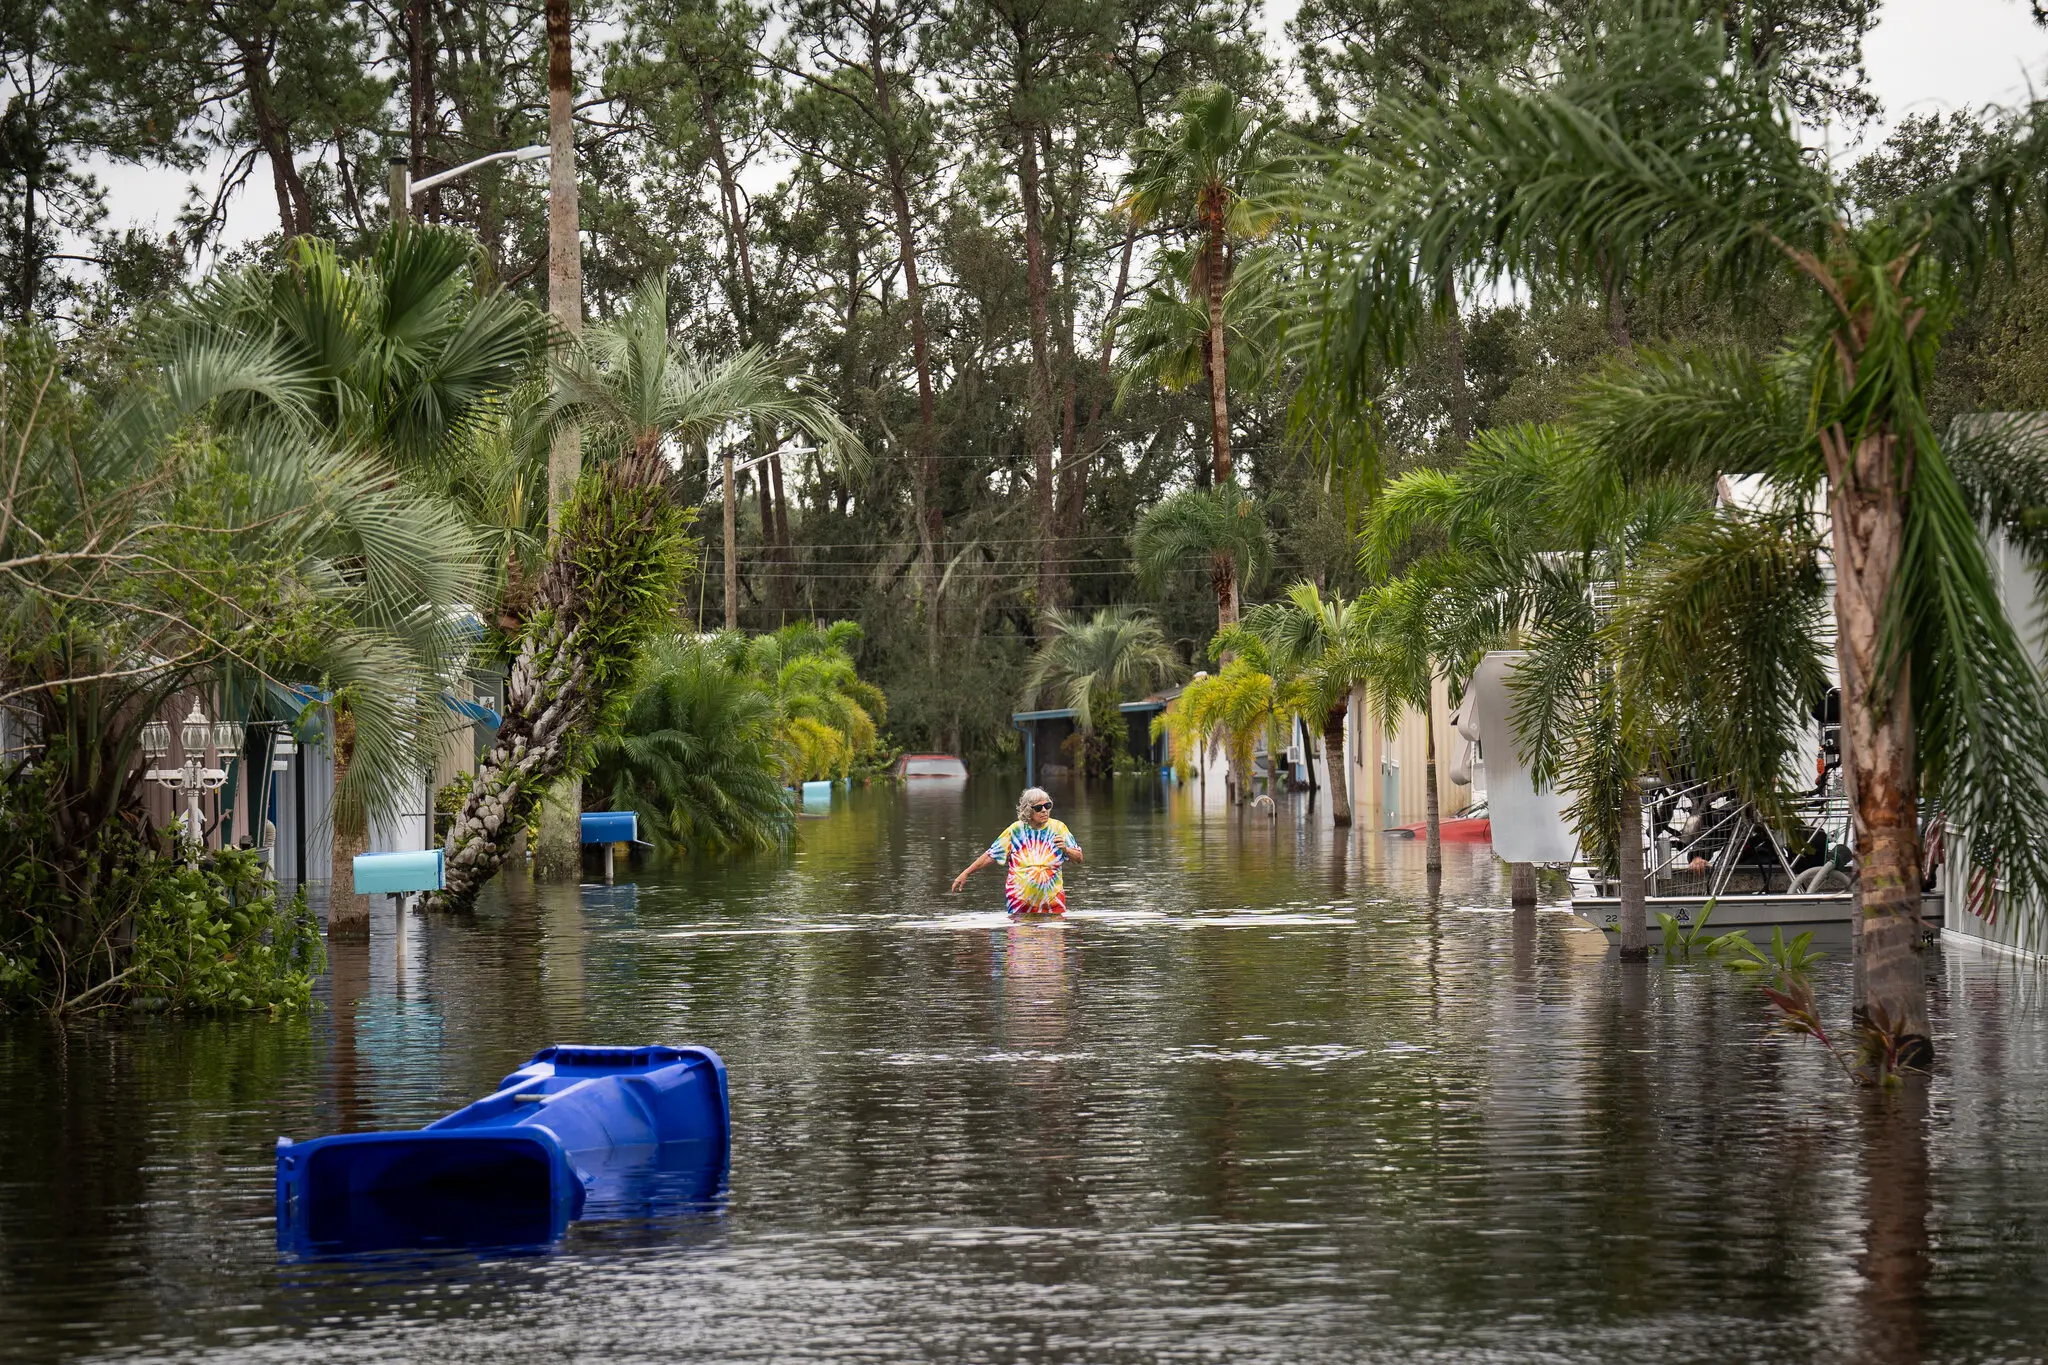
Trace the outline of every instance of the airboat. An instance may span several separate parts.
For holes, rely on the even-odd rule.
[[[1685,929],[1708,917],[1713,928],[1809,928],[1853,923],[1857,915],[1857,863],[1852,835],[1852,818],[1840,776],[1835,726],[1825,726],[1815,791],[1794,806],[1795,822],[1789,829],[1774,828],[1755,807],[1706,780],[1644,778],[1646,918],[1653,931],[1665,915]],[[1619,887],[1600,869],[1576,863],[1571,870],[1574,910],[1589,921],[1609,930],[1619,928]],[[1921,833],[1931,855],[1923,879],[1922,914],[1933,925],[1941,922],[1939,820],[1935,816]]]

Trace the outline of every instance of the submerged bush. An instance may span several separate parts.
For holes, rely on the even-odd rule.
[[[254,850],[199,851],[176,834],[124,819],[100,826],[85,849],[59,846],[44,775],[20,771],[0,786],[0,963],[0,1011],[78,1012],[121,1007],[200,1013],[265,1011],[275,1016],[307,1009],[313,980],[325,967],[319,924],[300,894],[283,903]]]
[[[259,854],[253,850],[223,850],[205,856],[197,865],[160,861],[138,918],[124,995],[138,1005],[205,1013],[266,1010],[274,1016],[307,1009],[313,980],[326,967],[320,927],[300,888],[288,902],[281,900]]]

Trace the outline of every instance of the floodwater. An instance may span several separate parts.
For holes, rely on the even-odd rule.
[[[1418,845],[1337,836],[1314,815],[1240,816],[1125,778],[1113,790],[1055,795],[1087,853],[1065,924],[1008,924],[994,871],[953,897],[945,884],[1009,818],[1007,787],[858,791],[804,826],[793,857],[573,890],[506,884],[473,920],[380,921],[368,946],[340,947],[312,1020],[0,1025],[0,1358],[417,1361],[1563,1362],[2039,1360],[2048,1346],[2048,1022],[2039,975],[1953,946],[1933,964],[1942,1068],[1930,1083],[1882,1096],[1853,1090],[1814,1043],[1773,1032],[1755,982],[1707,962],[1624,967],[1563,912],[1514,916],[1485,849],[1452,846],[1440,894],[1426,891]],[[273,1139],[425,1122],[482,1094],[537,1047],[556,1041],[707,1043],[728,1061],[736,1133],[726,1193],[712,1202],[575,1225],[549,1248],[281,1259],[272,1226]],[[1849,970],[1837,951],[1816,978],[1829,1019],[1846,1016]]]

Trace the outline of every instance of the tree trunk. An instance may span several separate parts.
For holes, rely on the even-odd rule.
[[[333,714],[330,708],[334,794],[330,799],[331,838],[327,928],[329,938],[360,938],[368,936],[369,899],[353,891],[353,859],[368,850],[367,821],[360,825],[341,820],[337,797],[347,770],[353,744],[351,724],[344,733],[346,718]],[[306,877],[306,869],[299,870],[302,879]]]
[[[269,68],[270,52],[249,40],[237,45],[258,145],[272,167],[274,187],[279,207],[281,232],[288,238],[309,235],[312,231],[310,196],[296,165],[290,130],[277,113]]]
[[[1239,601],[1233,561],[1227,553],[1217,552],[1212,556],[1212,586],[1217,604],[1219,630],[1237,622],[1239,618]],[[1223,662],[1227,662],[1230,656],[1226,655]]]
[[[1347,764],[1345,753],[1346,707],[1340,706],[1328,709],[1323,730],[1324,759],[1330,792],[1334,825],[1341,828],[1350,826],[1353,820],[1346,768]]]
[[[1449,372],[1448,414],[1457,457],[1462,459],[1473,438],[1473,405],[1467,373],[1463,327],[1455,280],[1447,274],[1443,283],[1442,294],[1448,313],[1446,335],[1446,366]]]
[[[1434,722],[1433,694],[1424,708],[1426,747],[1425,780],[1426,849],[1425,868],[1428,873],[1440,873],[1442,868],[1442,847],[1440,821],[1440,799],[1438,787],[1437,749]]]
[[[941,633],[940,588],[945,539],[935,407],[921,277],[916,246],[915,223],[909,196],[909,174],[901,146],[894,104],[895,95],[886,64],[881,23],[871,22],[868,28],[870,71],[881,128],[884,167],[910,325],[913,363],[918,385],[919,417],[914,474],[914,513],[924,567],[928,659],[936,665]]]
[[[1026,428],[1034,475],[1034,521],[1038,546],[1038,598],[1036,616],[1040,622],[1055,603],[1058,591],[1056,555],[1053,443],[1054,396],[1051,373],[1045,245],[1035,124],[1027,121],[1017,127],[1019,184],[1023,212],[1030,339],[1031,403]],[[1021,83],[1016,93],[1019,107],[1028,107],[1030,90]]]
[[[430,51],[425,0],[409,0],[405,13],[408,66],[408,158],[411,181],[416,182],[426,177],[425,141],[430,95]],[[422,217],[428,217],[427,206],[422,206]]]
[[[700,89],[700,110],[719,180],[723,223],[729,252],[739,272],[740,296],[735,312],[744,342],[751,345],[758,340],[754,332],[755,291],[746,226],[740,205],[736,179],[722,135],[722,128],[709,89]]]
[[[592,622],[614,618],[640,595],[675,591],[658,568],[639,563],[630,547],[675,531],[662,520],[673,508],[661,486],[663,471],[654,441],[605,463],[573,521],[579,536],[567,546],[558,531],[553,555],[535,595],[535,608],[508,677],[504,720],[446,840],[446,890],[428,896],[425,908],[465,911],[508,857],[518,835],[538,806],[545,814],[568,788],[577,745],[611,701],[592,656],[602,645],[590,638]],[[580,871],[580,839],[576,837],[576,810],[569,809],[571,867]]]
[[[1619,895],[1620,904],[1618,928],[1621,958],[1628,961],[1646,960],[1648,956],[1645,867],[1642,826],[1641,789],[1632,774],[1622,785],[1618,800],[1619,841],[1617,848]]]
[[[32,173],[24,177],[24,190],[22,200],[23,231],[20,261],[20,298],[19,319],[25,326],[33,323],[42,259],[37,240],[38,227],[37,216],[38,178]]]
[[[545,13],[551,159],[548,234],[549,312],[567,335],[575,338],[581,327],[580,215],[573,117],[571,0],[546,0]],[[535,877],[541,881],[581,879],[580,821],[581,778],[565,773],[565,763],[556,769],[564,778],[543,806],[534,860]],[[581,473],[580,431],[571,423],[554,434],[549,453],[549,522],[556,528]]]
[[[1231,482],[1233,469],[1228,422],[1227,367],[1227,344],[1224,327],[1224,235],[1219,227],[1211,230],[1204,248],[1207,304],[1209,326],[1205,356],[1209,386],[1212,451],[1212,475],[1215,485],[1220,488]]]
[[[1904,1062],[1925,1068],[1933,1057],[1920,944],[1921,852],[1917,824],[1917,777],[1910,674],[1903,654],[1886,671],[1880,647],[1881,631],[1904,545],[1904,503],[1909,481],[1894,435],[1883,428],[1852,446],[1838,427],[1820,433],[1831,479],[1831,515],[1836,575],[1837,654],[1841,673],[1843,768],[1853,817],[1862,917],[1859,947],[1864,969],[1863,1013],[1868,1026],[1896,1035]]]

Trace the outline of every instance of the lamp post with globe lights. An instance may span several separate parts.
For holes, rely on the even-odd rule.
[[[149,767],[144,777],[184,796],[188,806],[186,823],[189,835],[203,847],[206,829],[201,802],[205,794],[218,791],[227,781],[226,756],[240,752],[244,734],[243,724],[233,721],[209,722],[196,699],[178,731],[183,764],[177,767]],[[143,726],[142,745],[145,756],[152,764],[162,762],[171,750],[171,727],[163,720],[152,720]],[[206,767],[205,756],[210,742],[219,757],[220,767]]]

